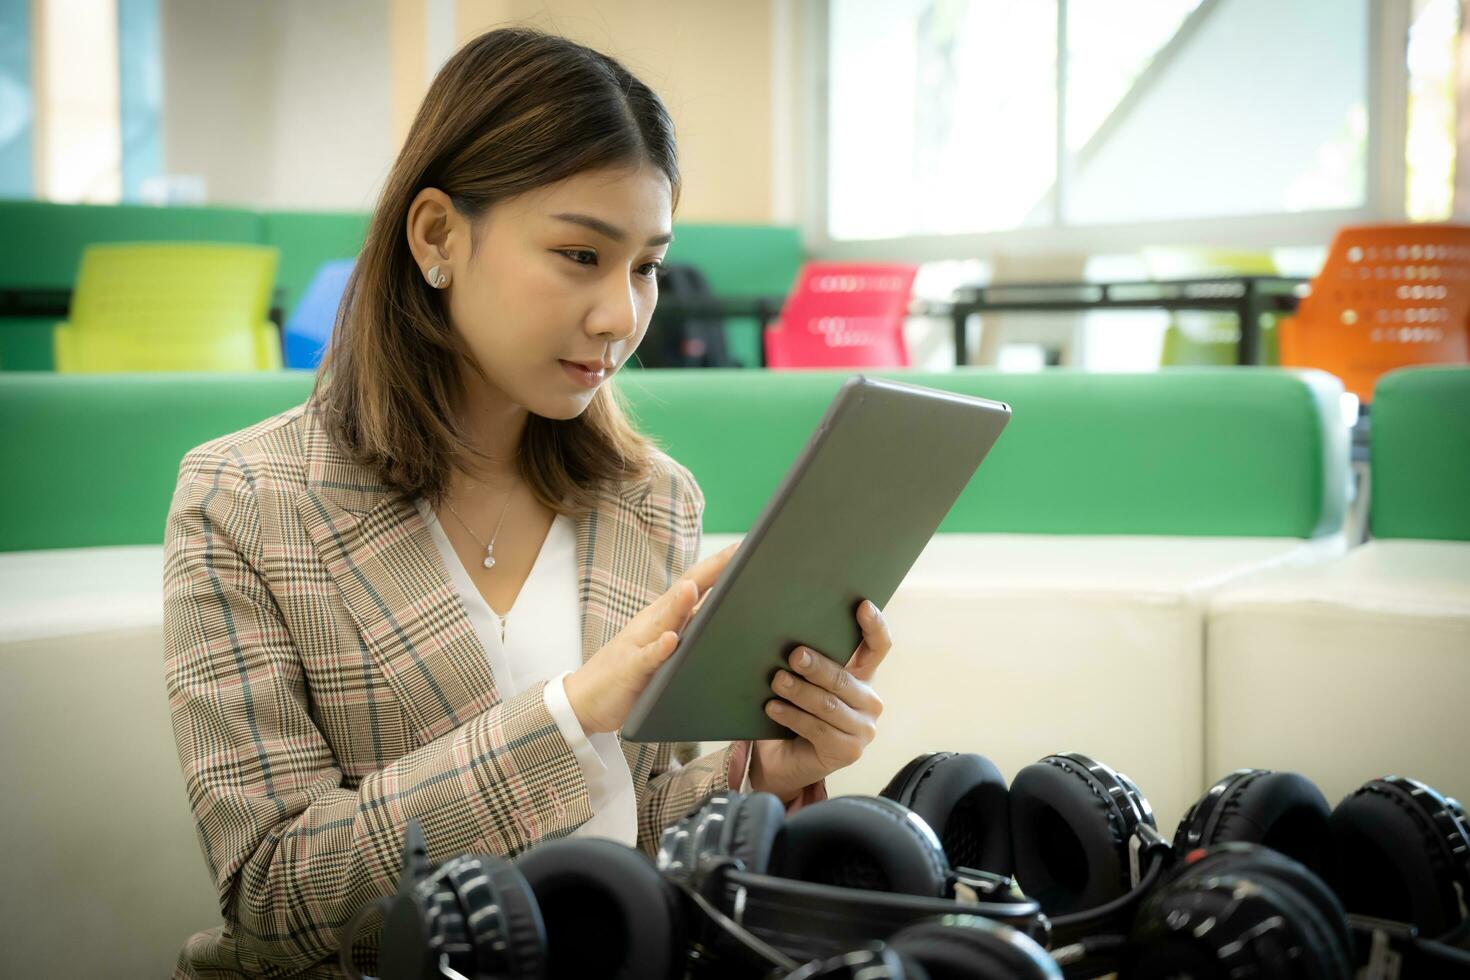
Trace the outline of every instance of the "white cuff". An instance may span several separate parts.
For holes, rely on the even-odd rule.
[[[572,749],[585,777],[589,780],[605,771],[606,766],[584,731],[571,706],[564,687],[564,678],[572,672],[568,670],[548,680],[544,688],[544,698],[548,711],[556,722],[565,740]]]

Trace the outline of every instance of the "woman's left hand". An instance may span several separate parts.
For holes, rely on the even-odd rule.
[[[870,684],[876,670],[893,646],[885,618],[872,606],[871,616],[860,611],[871,607],[864,602],[857,617],[864,639],[845,667],[820,654],[799,646],[787,659],[791,669],[778,671],[770,687],[779,696],[765,703],[767,716],[795,732],[797,738],[755,740],[749,776],[753,790],[772,793],[789,805],[808,785],[858,760],[876,733],[876,723],[884,706]]]

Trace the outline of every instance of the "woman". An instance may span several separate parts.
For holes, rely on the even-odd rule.
[[[544,840],[576,833],[608,836],[653,854],[660,830],[718,790],[774,792],[791,810],[826,797],[825,775],[856,760],[873,736],[881,704],[868,683],[891,643],[879,612],[858,616],[866,640],[845,670],[820,656],[780,674],[769,711],[798,738],[734,743],[681,765],[674,744],[622,744],[617,734],[632,705],[733,553],[729,548],[696,564],[704,499],[690,472],[630,427],[606,378],[631,357],[648,325],[679,186],[671,121],[657,97],[612,59],[562,39],[520,29],[485,33],[458,52],[436,76],[387,181],[347,290],[314,391],[305,404],[192,450],[184,459],[166,531],[166,674],[178,748],[206,859],[218,889],[225,925],[191,937],[180,956],[178,976],[335,975],[340,927],[364,904],[395,889],[406,820],[421,822],[433,861],[470,851],[514,855]]]

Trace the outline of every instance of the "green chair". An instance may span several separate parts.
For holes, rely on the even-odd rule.
[[[1160,367],[1191,366],[1233,366],[1237,361],[1240,324],[1233,314],[1202,311],[1177,311],[1171,315],[1165,332]],[[1144,249],[1144,258],[1154,278],[1184,278],[1237,275],[1276,275],[1278,271],[1269,253],[1215,249],[1159,249]],[[1261,330],[1260,364],[1279,365],[1277,317],[1273,314]]]
[[[1441,542],[1470,542],[1470,365],[1423,365],[1400,368],[1383,374],[1375,385],[1370,428],[1370,464],[1371,468],[1370,525],[1374,539],[1412,539]]]
[[[282,362],[279,332],[267,316],[279,255],[276,247],[242,244],[205,243],[187,244],[128,243],[91,245],[84,250],[68,321],[57,325],[52,339],[58,373],[279,370]]]

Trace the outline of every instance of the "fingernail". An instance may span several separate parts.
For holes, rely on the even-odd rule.
[[[796,657],[796,664],[800,667],[804,667],[808,665],[810,661],[810,655],[806,650],[802,649],[797,652]]]
[[[865,613],[871,618],[876,618],[878,612],[876,606],[870,601],[865,601],[864,608]]]

